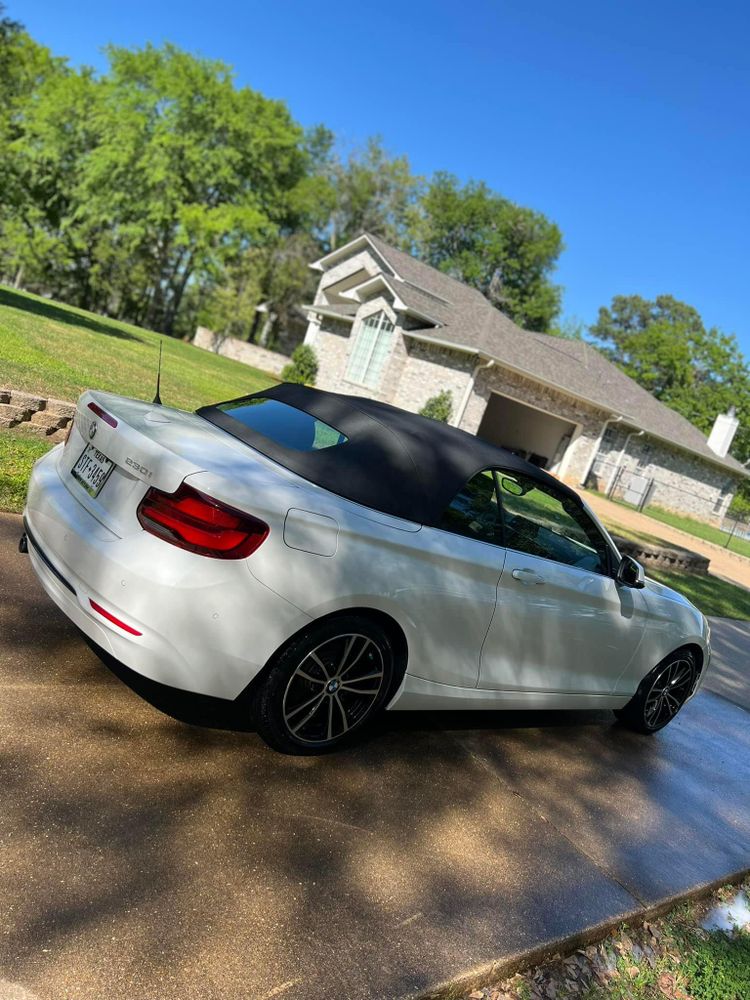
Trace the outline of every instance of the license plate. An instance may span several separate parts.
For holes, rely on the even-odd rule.
[[[77,460],[71,471],[72,476],[77,480],[92,498],[97,497],[114,467],[115,463],[91,444],[89,444]]]

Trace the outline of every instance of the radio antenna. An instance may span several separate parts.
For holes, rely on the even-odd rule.
[[[159,345],[159,354],[157,374],[156,394],[153,400],[153,404],[162,405],[160,394],[160,379],[162,355],[162,341],[160,338]]]

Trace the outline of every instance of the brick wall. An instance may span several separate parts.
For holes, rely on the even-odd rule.
[[[405,337],[404,342],[404,352],[405,356],[392,402],[396,405],[415,412],[419,411],[429,399],[444,390],[450,391],[452,396],[452,418],[456,414],[470,381],[476,360],[475,355],[439,347]]]
[[[0,388],[0,429],[17,429],[41,438],[48,438],[52,444],[64,440],[69,425],[75,415],[76,407],[74,403],[53,398],[47,398],[11,388]]]
[[[461,423],[461,428],[475,434],[482,420],[492,392],[496,391],[521,403],[533,406],[569,421],[577,426],[561,468],[561,477],[573,485],[578,484],[585,471],[599,436],[603,423],[609,414],[497,365],[488,368],[480,369]]]
[[[290,362],[289,356],[268,350],[268,349],[233,338],[220,335],[204,327],[198,327],[193,339],[193,345],[220,355],[231,358],[279,377],[284,366]]]
[[[649,498],[649,504],[707,521],[720,523],[737,489],[739,478],[730,471],[703,460],[699,457],[644,435],[640,437],[632,436],[627,443],[627,451],[623,456],[619,466],[622,470],[614,496],[619,499],[632,474],[656,480]],[[626,438],[632,429],[622,427],[608,435],[599,452],[597,467],[601,462],[601,471],[597,488],[606,489],[626,442]]]

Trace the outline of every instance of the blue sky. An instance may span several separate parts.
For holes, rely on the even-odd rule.
[[[302,124],[325,123],[349,144],[379,132],[392,153],[407,153],[415,171],[426,174],[442,169],[483,180],[509,198],[542,211],[561,226],[566,245],[556,277],[564,287],[564,313],[589,323],[614,294],[668,292],[697,306],[707,323],[735,333],[750,357],[750,321],[748,317],[750,242],[750,57],[750,7],[741,3],[662,0],[613,2],[433,2],[328,3],[170,0],[62,3],[58,0],[6,0],[9,14],[22,21],[36,38],[73,62],[104,67],[101,47],[109,42],[129,46],[166,40],[233,65],[239,81],[285,101]]]

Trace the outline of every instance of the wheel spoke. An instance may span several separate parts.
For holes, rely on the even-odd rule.
[[[344,669],[340,669],[339,676],[342,677],[352,669],[359,661],[367,648],[374,643],[368,638],[364,636],[365,640],[361,648],[353,661]],[[343,666],[343,660],[342,662],[342,668]]]
[[[680,703],[679,699],[670,693],[666,693],[664,699],[666,703],[668,708],[671,710],[672,714],[676,714],[680,707]]]
[[[328,703],[328,715],[327,738],[329,740],[331,740],[333,736],[333,698],[329,696]]]
[[[316,695],[316,702],[312,709],[307,714],[295,727],[290,727],[290,731],[295,735],[309,722],[324,702],[325,698],[325,694]],[[296,714],[296,711],[291,714]],[[288,716],[287,718],[287,725],[288,723]]]
[[[345,709],[337,692],[334,697],[340,711],[342,717],[343,725],[343,729],[342,734],[348,731],[349,727],[348,719],[346,713]]]
[[[351,679],[346,683],[354,684],[358,684],[365,681],[379,678],[383,676],[383,671],[377,671]]]
[[[349,656],[357,637],[352,634],[347,641],[343,655],[338,665],[337,671],[340,675]]]
[[[692,671],[689,665],[684,664],[681,669],[673,678],[671,684],[672,687],[679,687],[685,684],[691,678]]]
[[[294,708],[289,712],[285,714],[285,718],[287,721],[316,701],[324,696],[324,692],[318,692],[305,702],[302,704]]]
[[[312,683],[320,685],[326,685],[326,679],[316,678],[307,673],[300,667],[296,672],[296,676],[304,679]]]
[[[326,680],[330,679],[330,674],[328,670],[322,660],[315,651],[314,651],[309,654],[310,658],[318,665],[323,672],[325,676]]]

